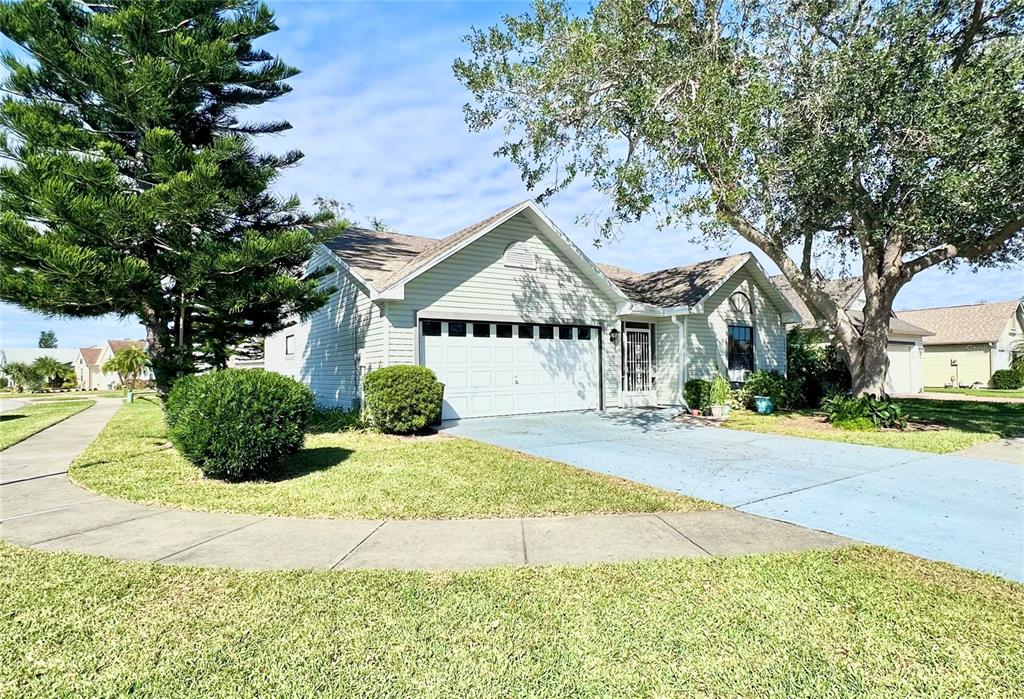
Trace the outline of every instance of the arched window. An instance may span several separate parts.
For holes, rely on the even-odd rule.
[[[730,295],[729,302],[730,309],[734,312],[748,314],[752,312],[752,305],[748,296],[744,292],[738,291]]]

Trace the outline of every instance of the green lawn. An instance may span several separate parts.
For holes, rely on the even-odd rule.
[[[961,450],[981,442],[990,441],[1003,437],[1024,436],[1024,404],[1007,404],[944,400],[906,399],[899,402],[913,422],[926,423],[931,428],[924,430],[885,430],[861,432],[844,430],[831,426],[811,411],[803,411],[765,415],[736,410],[724,424],[728,428],[809,438],[938,453],[947,453]]]
[[[34,404],[8,410],[0,414],[0,450],[3,450],[95,404],[93,400],[79,400],[48,404]]]
[[[1014,390],[981,389],[959,388],[933,387],[927,387],[923,390],[933,393],[943,393],[963,395],[993,398],[1024,398],[1024,389]]]
[[[121,409],[104,431],[71,467],[71,477],[83,486],[116,497],[183,508],[308,517],[363,518],[454,518],[484,516],[529,516],[610,512],[680,511],[717,508],[713,504],[474,441],[444,437],[405,438],[360,431],[307,435],[305,448],[292,459],[287,476],[274,482],[228,483],[205,478],[167,444],[161,409],[155,400],[146,399]]]
[[[63,696],[244,697],[450,696],[455,697],[759,696],[796,697],[1007,697],[1024,695],[1024,586],[882,549],[864,547],[805,553],[552,568],[511,568],[453,573],[385,572],[248,572],[128,563],[74,554],[47,554],[0,544],[0,619],[0,695],[19,698]]]
[[[49,401],[55,401],[78,400],[89,398],[102,397],[123,397],[124,393],[120,390],[104,390],[100,391],[81,391],[59,392],[27,392],[21,393],[9,392],[0,394],[0,397],[20,399],[41,399]]]

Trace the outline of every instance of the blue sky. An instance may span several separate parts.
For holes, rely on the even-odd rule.
[[[294,125],[290,133],[261,139],[263,149],[278,151],[297,146],[307,154],[303,164],[287,172],[280,182],[281,193],[297,193],[306,203],[319,194],[352,204],[357,220],[378,216],[397,232],[440,237],[529,196],[514,166],[491,155],[501,140],[499,133],[469,134],[460,111],[468,96],[452,76],[452,59],[466,53],[462,39],[472,25],[489,27],[504,14],[525,11],[525,2],[410,3],[272,2],[281,30],[262,45],[304,71],[292,81],[294,93],[263,109],[261,116],[282,116]],[[580,216],[600,212],[606,202],[583,182],[547,203],[547,213],[594,260],[647,271],[753,249],[740,238],[709,249],[691,242],[694,233],[685,229],[657,230],[652,222],[641,222],[623,231],[619,238],[595,248],[593,230],[576,222]],[[919,276],[897,297],[897,309],[1011,299],[1024,292],[1024,268],[947,273],[933,269]],[[41,329],[54,328],[63,347],[88,346],[109,338],[143,337],[143,330],[134,319],[63,320],[46,318],[0,303],[0,345],[33,347]],[[758,253],[768,270],[774,268]]]

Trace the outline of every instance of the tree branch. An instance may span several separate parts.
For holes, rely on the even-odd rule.
[[[991,253],[1024,229],[1024,215],[1006,223],[995,233],[977,244],[960,247],[953,244],[948,244],[932,249],[912,260],[903,264],[902,274],[906,280],[918,273],[932,266],[960,257],[973,258]]]

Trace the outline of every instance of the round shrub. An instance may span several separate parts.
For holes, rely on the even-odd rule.
[[[766,396],[772,399],[773,404],[777,408],[785,409],[792,408],[794,403],[793,397],[801,388],[776,371],[756,370],[747,376],[746,380],[737,394],[738,398],[747,409],[755,410],[754,399],[758,396]]]
[[[1024,383],[1020,375],[1009,369],[1001,369],[993,372],[991,379],[992,386],[996,389],[1003,390],[1013,390],[1021,388]]]
[[[284,458],[302,447],[306,423],[314,408],[313,394],[305,386],[288,377],[258,369],[225,369],[176,381],[168,398],[172,411],[167,416],[171,441],[184,456],[207,476],[229,480],[243,480],[275,475]]]
[[[373,427],[384,432],[399,434],[407,434],[420,431],[440,420],[444,385],[438,381],[434,372],[425,367],[410,365],[395,365],[368,372],[364,382],[364,394],[367,414]]]
[[[164,401],[164,416],[168,427],[174,427],[181,413],[188,404],[190,396],[196,381],[199,377],[196,375],[186,375],[175,380],[171,390]]]

